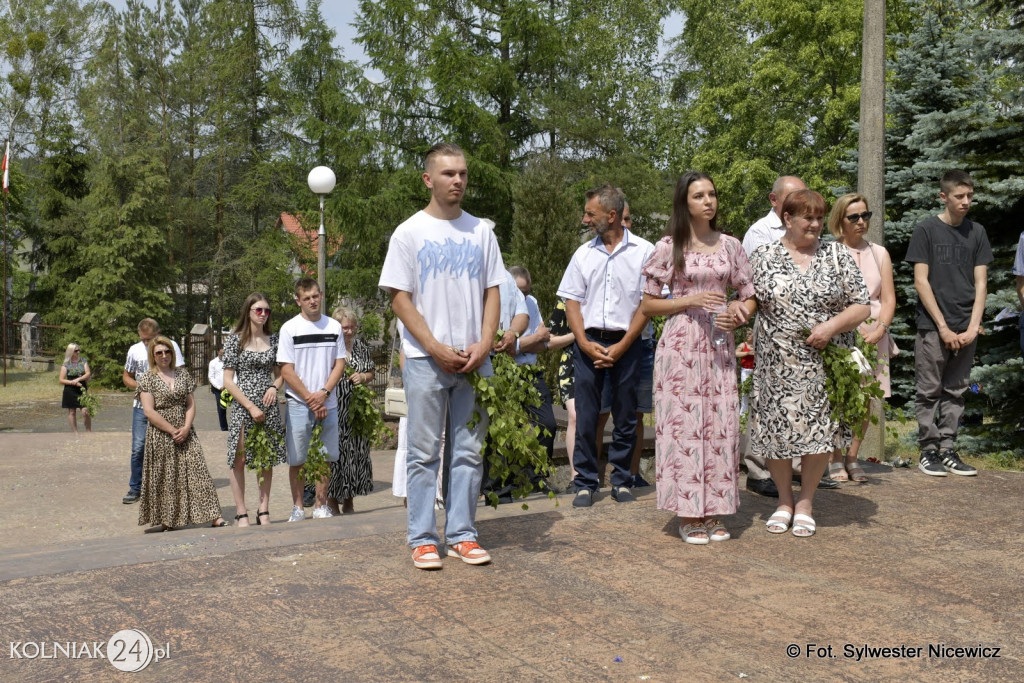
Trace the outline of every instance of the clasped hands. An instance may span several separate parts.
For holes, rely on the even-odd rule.
[[[742,302],[734,300],[728,302],[724,293],[715,291],[709,291],[693,295],[688,304],[702,308],[715,315],[715,327],[726,332],[730,332],[749,321],[749,312]],[[722,305],[726,305],[726,310],[721,312]]]

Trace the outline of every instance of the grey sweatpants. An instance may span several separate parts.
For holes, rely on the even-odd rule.
[[[918,439],[920,448],[954,448],[959,422],[964,409],[964,393],[969,385],[970,372],[974,357],[977,340],[967,346],[955,351],[946,348],[937,331],[919,331],[916,336],[915,347],[916,413],[919,429]]]

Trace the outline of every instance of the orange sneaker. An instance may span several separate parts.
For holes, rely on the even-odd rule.
[[[473,565],[481,565],[491,562],[491,557],[488,552],[481,547],[474,541],[465,541],[448,545],[449,553],[461,558],[463,562]]]
[[[442,564],[441,559],[436,546],[432,545],[425,545],[414,548],[412,552],[412,558],[415,567],[422,569],[442,569]]]

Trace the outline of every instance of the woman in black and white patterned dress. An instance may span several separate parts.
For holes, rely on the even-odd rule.
[[[373,479],[369,440],[352,433],[349,417],[349,408],[354,385],[370,383],[374,376],[375,365],[371,358],[369,347],[356,336],[358,329],[358,320],[352,309],[340,308],[333,312],[333,317],[341,323],[346,349],[349,355],[346,370],[353,370],[338,384],[339,460],[331,465],[331,474],[327,496],[327,503],[335,514],[339,514],[339,500],[341,513],[354,512],[353,497],[367,494],[373,492]]]
[[[831,419],[831,407],[827,396],[825,367],[820,352],[831,341],[847,347],[854,345],[854,329],[870,315],[867,290],[859,270],[844,245],[820,241],[826,209],[824,199],[817,192],[802,190],[789,194],[781,211],[786,232],[780,241],[760,246],[751,256],[758,309],[755,339],[756,364],[753,379],[750,444],[753,455],[763,456],[779,491],[779,506],[766,523],[769,533],[785,533],[792,524],[792,535],[806,538],[814,534],[817,526],[811,514],[816,485],[823,474],[831,453],[843,436],[842,426]],[[802,455],[802,482],[798,500],[793,498],[791,458]]]
[[[277,403],[278,394],[283,381],[276,360],[278,337],[274,335],[269,321],[271,310],[266,296],[259,292],[254,292],[245,299],[237,324],[224,343],[224,385],[234,399],[230,415],[227,458],[230,474],[229,478],[236,505],[236,519],[240,527],[250,526],[245,499],[245,468],[254,458],[253,451],[245,446],[246,435],[255,423],[262,423],[268,432],[274,452],[271,459],[273,464],[286,462],[284,430]],[[273,469],[268,467],[262,473],[264,480],[259,486],[259,499],[256,524],[269,524],[269,500]]]

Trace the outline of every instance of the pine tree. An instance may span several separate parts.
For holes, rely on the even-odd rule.
[[[900,39],[886,104],[890,125],[887,135],[887,245],[894,260],[898,307],[894,330],[898,345],[907,351],[892,361],[894,404],[914,399],[913,347],[916,294],[913,287],[913,267],[902,260],[915,224],[928,215],[938,213],[938,181],[944,170],[966,168],[975,180],[975,205],[970,216],[985,225],[996,259],[989,265],[987,321],[1011,298],[1008,272],[1020,225],[1011,218],[1018,210],[1024,182],[1018,171],[1022,162],[1020,90],[1021,68],[1006,59],[1007,50],[1020,43],[1019,33],[1007,30],[1006,16],[983,17],[972,4],[962,0],[914,0],[912,10],[918,22],[911,32]],[[979,367],[998,365],[1021,352],[1005,332],[981,336],[975,358]],[[1017,423],[1019,413],[998,413],[1000,431],[1011,434],[1006,428]],[[969,413],[982,411],[984,396],[969,400]],[[991,450],[993,442],[973,442],[974,449]],[[1001,373],[990,368],[981,372],[989,379]],[[994,327],[985,321],[984,326],[990,334]]]

